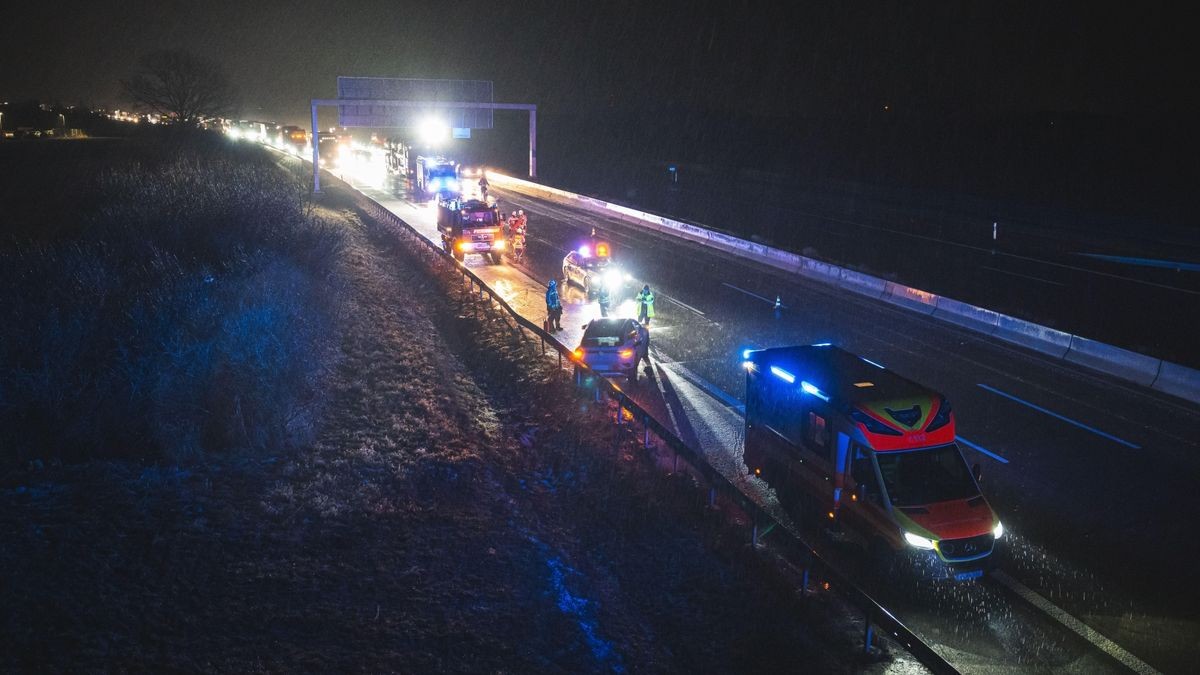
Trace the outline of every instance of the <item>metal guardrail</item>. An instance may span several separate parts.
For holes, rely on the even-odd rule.
[[[615,424],[625,424],[623,411],[628,411],[634,423],[640,422],[643,428],[643,445],[650,448],[650,434],[657,436],[677,457],[681,457],[708,488],[707,506],[714,507],[723,500],[746,513],[752,520],[751,543],[760,547],[759,533],[776,527],[790,536],[775,544],[789,560],[800,561],[806,585],[810,570],[819,569],[864,615],[864,650],[871,649],[876,628],[882,631],[932,672],[949,674],[960,672],[904,625],[901,621],[786,527],[705,460],[703,456],[631,398],[616,383],[594,374],[585,380],[593,387],[598,402],[603,395],[616,402]],[[538,325],[522,316],[481,279],[435,243],[423,236],[410,225],[371,198],[355,191],[359,199],[380,219],[391,223],[438,255],[447,263],[452,264],[470,285],[472,294],[476,292],[509,315],[520,329],[527,330],[541,339],[543,355],[547,344],[558,353],[559,368],[564,366],[564,357],[582,373],[591,373],[588,366],[572,361],[572,350]],[[582,385],[584,378],[577,376],[577,383]]]

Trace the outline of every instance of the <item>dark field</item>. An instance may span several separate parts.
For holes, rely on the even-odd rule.
[[[0,608],[0,671],[411,672],[724,672],[761,670],[878,671],[896,662],[860,663],[859,623],[835,595],[819,592],[800,602],[793,583],[745,547],[746,532],[729,528],[685,479],[658,474],[630,436],[615,435],[608,414],[576,393],[552,361],[541,357],[495,317],[464,304],[445,268],[416,254],[335,188],[314,205],[266,153],[236,154],[220,145],[79,144],[27,149],[17,162],[0,146],[5,180],[58,185],[53,191],[5,193],[6,225],[14,236],[3,247],[4,369],[0,374]]]

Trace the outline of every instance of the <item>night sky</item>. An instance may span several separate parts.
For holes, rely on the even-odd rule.
[[[1192,24],[1153,3],[1123,3],[1118,11],[1090,3],[962,3],[811,2],[784,8],[793,3],[596,2],[382,2],[137,2],[39,3],[6,9],[0,24],[0,97],[119,106],[118,83],[140,54],[155,48],[181,47],[223,62],[243,94],[242,117],[304,123],[310,97],[334,97],[337,74],[495,80],[496,100],[538,103],[547,113],[684,106],[696,112],[735,110],[761,117],[853,115],[884,108],[916,115],[988,115],[1045,111],[1067,111],[1151,119],[1163,114],[1195,113],[1197,84]]]

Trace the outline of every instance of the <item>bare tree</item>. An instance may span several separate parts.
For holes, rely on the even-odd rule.
[[[182,124],[195,125],[205,118],[230,116],[236,109],[236,93],[223,68],[215,62],[182,50],[167,49],[150,52],[139,59],[137,69],[131,78],[120,81],[124,92],[132,102],[150,112]]]

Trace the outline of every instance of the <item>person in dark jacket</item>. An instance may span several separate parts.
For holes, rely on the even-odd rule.
[[[601,283],[597,295],[597,299],[601,313],[601,317],[608,317],[608,314],[611,302],[611,297],[610,292],[606,283]]]
[[[562,330],[561,323],[562,307],[557,287],[557,282],[553,279],[549,281],[548,288],[546,292],[546,304],[548,317],[547,322],[547,331],[552,332]]]

